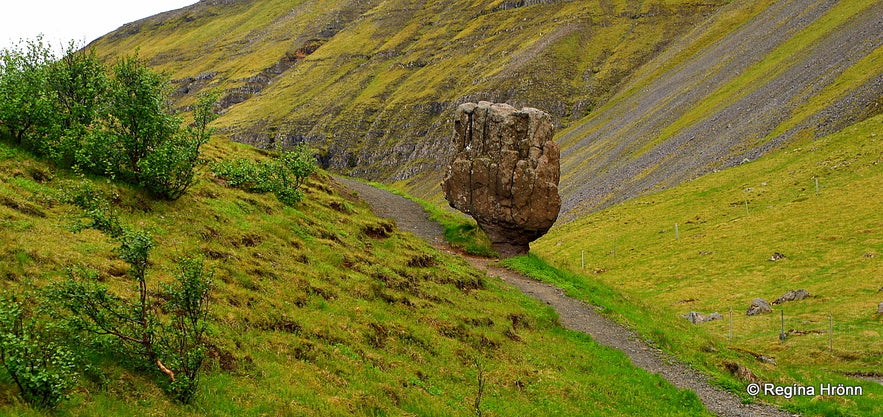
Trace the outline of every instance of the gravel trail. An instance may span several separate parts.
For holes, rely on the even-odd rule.
[[[442,250],[462,256],[473,266],[518,288],[524,293],[549,305],[556,310],[564,327],[590,335],[597,342],[621,351],[630,357],[635,366],[660,375],[677,387],[694,391],[710,412],[723,417],[786,417],[794,415],[765,404],[743,404],[737,396],[709,383],[707,377],[660,350],[649,346],[637,334],[601,315],[591,306],[565,295],[561,289],[532,279],[495,265],[493,260],[468,256],[455,251],[444,243],[441,227],[428,219],[421,206],[409,200],[389,192],[353,180],[337,177],[337,181],[354,192],[371,206],[376,215],[395,220],[399,229],[409,231],[422,238]]]

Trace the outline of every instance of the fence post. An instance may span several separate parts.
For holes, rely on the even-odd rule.
[[[786,337],[784,326],[784,310],[780,310],[781,316],[781,331],[779,336],[780,340],[781,341],[785,341]]]

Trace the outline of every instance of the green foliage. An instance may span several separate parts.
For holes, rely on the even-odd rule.
[[[80,222],[76,223],[73,228],[76,231],[80,231],[86,228],[90,228],[98,230],[116,239],[123,234],[123,228],[116,213],[110,205],[107,198],[93,186],[91,182],[86,181],[82,181],[67,188],[61,193],[60,200],[65,203],[74,205],[84,211],[83,213],[90,221],[84,224]]]
[[[153,339],[154,327],[153,321],[142,321],[142,313],[148,310],[112,293],[107,286],[98,282],[92,274],[71,270],[67,279],[54,284],[46,293],[48,299],[70,313],[68,321],[72,328],[96,335],[111,335],[128,345],[136,347],[138,355],[151,355],[146,348],[150,346]]]
[[[249,192],[260,193],[272,192],[279,186],[274,182],[275,178],[272,174],[274,170],[271,164],[247,159],[234,159],[230,160],[223,160],[213,164],[211,168],[215,175],[225,180],[229,186],[242,189]]]
[[[215,175],[227,181],[228,185],[251,192],[258,193],[272,192],[280,202],[291,207],[302,201],[303,194],[300,189],[304,182],[316,169],[315,159],[310,150],[305,144],[301,143],[290,149],[280,151],[277,157],[269,161],[257,161],[245,159],[223,160],[212,165],[212,170]]]
[[[52,99],[48,92],[48,66],[53,57],[40,37],[27,42],[15,49],[5,49],[0,52],[0,99],[0,123],[18,143],[27,146],[34,146],[33,142],[39,142],[39,138],[42,134],[41,127],[48,125],[53,112]]]
[[[208,142],[213,132],[208,126],[217,116],[212,109],[219,96],[216,93],[199,95],[194,111],[194,121],[184,131],[165,141],[150,152],[137,164],[140,170],[141,184],[153,192],[171,200],[179,199],[193,183],[195,178],[195,170],[199,162],[199,148]]]
[[[137,56],[122,57],[112,68],[113,79],[108,99],[109,111],[108,125],[109,135],[119,146],[124,156],[120,170],[136,177],[141,170],[139,162],[147,156],[150,150],[157,148],[174,137],[180,122],[166,110],[166,105],[164,101],[166,84],[162,77],[148,68]]]
[[[0,360],[11,378],[19,388],[20,394],[25,401],[39,408],[53,408],[66,398],[78,380],[77,359],[73,352],[64,346],[45,324],[38,321],[28,307],[14,299],[1,299],[0,304]]]
[[[137,298],[131,299],[118,296],[96,281],[94,276],[70,271],[67,280],[54,284],[47,293],[49,299],[71,313],[69,321],[73,327],[94,335],[108,335],[135,349],[133,353],[149,368],[155,365],[172,380],[164,386],[173,397],[183,403],[189,403],[196,391],[205,356],[208,304],[211,282],[200,259],[183,259],[180,264],[181,270],[175,285],[165,287],[166,309],[171,318],[163,321],[153,305],[147,279],[150,254],[156,244],[150,233],[121,226],[116,214],[109,210],[96,194],[87,192],[91,187],[81,185],[79,189],[69,193],[68,201],[84,208],[93,220],[91,226],[116,239],[119,244],[116,254],[129,265],[128,276],[137,282]]]
[[[53,123],[47,127],[48,133],[36,151],[63,166],[70,166],[76,163],[77,152],[84,137],[90,131],[90,127],[103,116],[106,106],[104,102],[110,87],[108,78],[103,65],[92,50],[78,50],[75,44],[71,43],[62,57],[48,65],[48,90],[50,95],[54,94],[53,107]]]
[[[179,263],[181,270],[177,277],[175,285],[165,287],[165,296],[169,301],[168,309],[173,313],[170,322],[166,327],[162,341],[162,354],[166,359],[165,364],[171,368],[177,370],[168,389],[175,398],[185,404],[191,402],[198,386],[200,373],[206,357],[206,344],[209,295],[212,287],[211,274],[206,274],[202,259],[192,258],[184,258]]]
[[[109,68],[98,59],[93,51],[77,50],[72,43],[62,58],[56,59],[44,44],[39,40],[27,43],[24,51],[13,49],[0,52],[0,110],[0,123],[18,143],[60,165],[114,178],[118,177],[142,186],[158,197],[170,200],[178,199],[192,185],[199,160],[199,150],[209,139],[213,131],[207,126],[215,117],[212,107],[217,98],[214,94],[202,94],[194,108],[194,124],[181,129],[182,120],[168,108],[168,80],[152,70],[138,56],[124,56]]]

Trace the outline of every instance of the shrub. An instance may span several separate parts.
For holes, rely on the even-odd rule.
[[[210,274],[206,273],[201,258],[185,258],[179,262],[181,269],[176,278],[176,284],[165,288],[166,297],[169,301],[169,307],[172,317],[165,329],[162,341],[163,356],[168,367],[177,371],[167,389],[175,398],[184,403],[190,403],[198,386],[199,376],[206,354],[207,320],[209,297],[212,286]]]
[[[216,176],[225,180],[229,186],[242,189],[251,192],[259,193],[272,192],[275,187],[266,164],[251,160],[242,159],[220,161],[212,165],[211,169]]]
[[[97,207],[97,211],[110,220],[97,222],[93,219],[93,225],[116,239],[120,244],[115,253],[130,265],[129,276],[137,282],[136,298],[124,298],[114,294],[92,277],[71,272],[67,280],[56,284],[46,294],[60,307],[72,313],[69,319],[71,327],[96,335],[114,336],[149,368],[158,369],[169,377],[170,382],[161,385],[178,401],[189,404],[196,391],[205,355],[209,293],[211,289],[211,276],[205,272],[202,260],[186,258],[180,261],[181,270],[174,285],[164,287],[168,320],[159,315],[152,302],[147,277],[150,253],[155,245],[150,233],[121,226],[112,211],[105,210],[103,204],[87,197],[81,192],[71,192],[70,200],[84,207]],[[119,225],[115,227],[104,228],[104,224]]]
[[[73,352],[54,340],[58,340],[33,317],[27,308],[15,300],[3,299],[0,303],[0,360],[11,378],[18,387],[22,398],[29,403],[39,408],[53,408],[66,398],[78,379],[76,358]]]
[[[228,185],[251,192],[260,193],[272,192],[280,202],[291,207],[302,200],[303,194],[300,188],[308,177],[316,170],[315,159],[307,145],[302,143],[289,150],[280,151],[277,157],[269,161],[261,162],[244,159],[227,160],[218,162],[211,166],[215,175],[227,181]]]
[[[36,40],[26,42],[15,49],[5,49],[0,52],[0,121],[17,143],[30,148],[40,148],[40,130],[50,123],[49,119],[53,114],[52,98],[48,93],[48,65],[53,59],[52,54],[39,36]]]
[[[199,148],[207,142],[212,132],[207,126],[215,117],[212,107],[217,95],[202,95],[194,109],[194,123],[186,128],[181,127],[182,120],[167,107],[168,83],[163,76],[153,71],[137,56],[122,57],[111,68],[100,62],[92,51],[78,50],[72,43],[60,60],[39,39],[21,48],[0,51],[0,124],[16,142],[59,165],[113,178],[119,178],[142,186],[157,197],[173,200],[179,198],[192,185],[199,160]]]
[[[48,127],[49,133],[38,153],[44,155],[61,166],[71,166],[76,163],[76,155],[81,143],[94,123],[106,115],[106,101],[110,86],[104,65],[92,50],[81,49],[71,42],[62,58],[48,65],[47,84],[49,94],[53,99],[54,123]]]

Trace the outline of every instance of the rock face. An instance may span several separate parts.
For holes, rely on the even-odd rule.
[[[447,170],[443,185],[447,201],[453,207],[473,217],[489,237],[494,248],[503,258],[529,252],[529,243],[545,234],[557,219],[561,203],[558,188],[560,169],[558,145],[552,140],[554,129],[550,116],[541,110],[530,108],[516,109],[509,105],[481,102],[463,104],[458,107],[455,120],[454,157]]]

